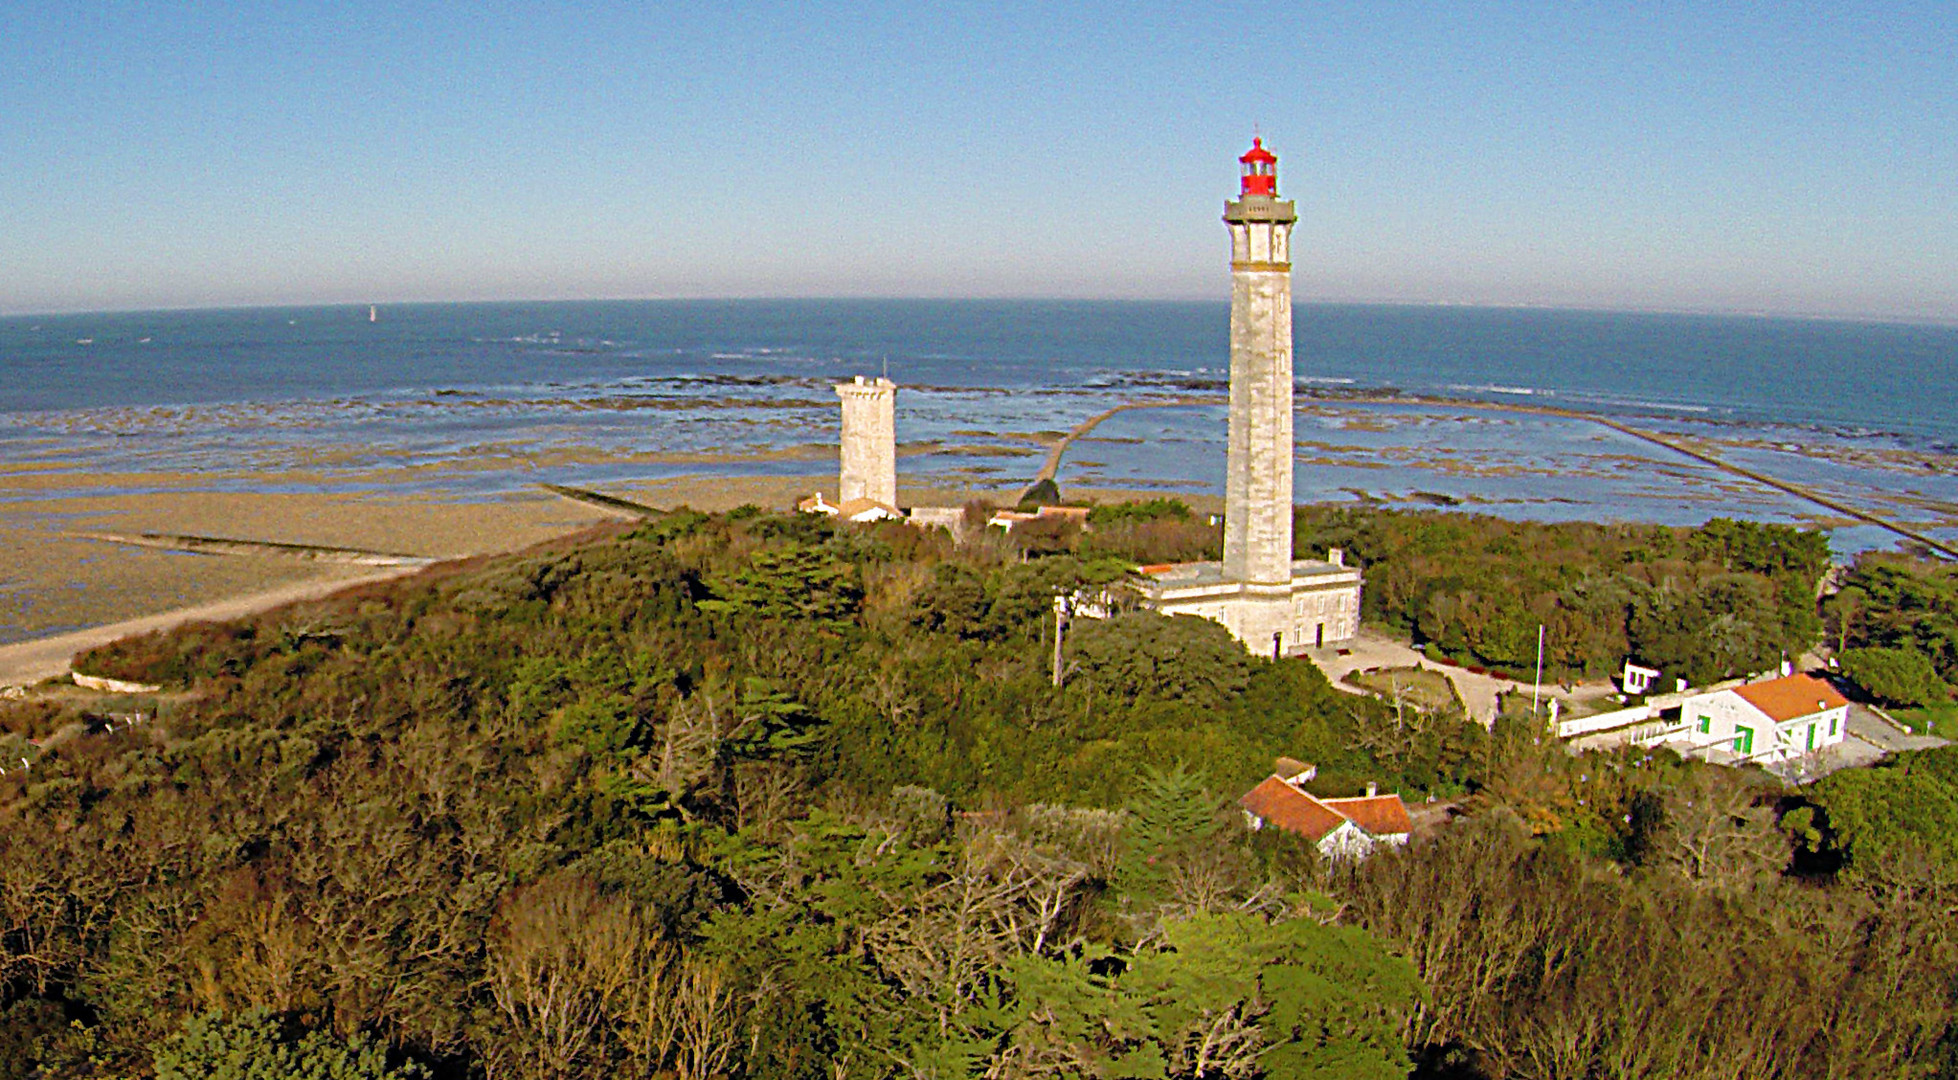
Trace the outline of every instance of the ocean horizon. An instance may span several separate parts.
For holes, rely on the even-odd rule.
[[[1227,385],[1229,304],[1219,301],[937,300],[620,300],[374,305],[267,307],[0,317],[0,461],[43,470],[209,477],[214,484],[418,487],[487,495],[545,482],[595,485],[690,472],[824,476],[836,426],[835,380],[888,373],[900,386],[898,429],[907,479],[1003,489],[1033,473],[1053,436],[1118,403],[1195,399],[1196,403],[1121,413],[1069,451],[1062,485],[1197,493],[1222,491],[1222,409],[1201,402]],[[1512,516],[1691,523],[1716,514],[1826,523],[1829,516],[1782,494],[1751,489],[1583,421],[1474,408],[1504,403],[1599,415],[1704,443],[1737,462],[1951,536],[1958,517],[1958,326],[1888,321],[1468,306],[1298,303],[1294,328],[1301,501],[1352,500],[1453,506]],[[1840,549],[1880,545],[1853,526],[1836,530]]]

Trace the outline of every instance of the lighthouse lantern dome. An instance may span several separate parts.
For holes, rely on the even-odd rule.
[[[1253,145],[1249,151],[1239,158],[1242,166],[1241,195],[1276,197],[1276,156],[1263,147],[1260,137],[1254,137]]]

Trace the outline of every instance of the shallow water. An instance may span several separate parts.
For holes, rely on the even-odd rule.
[[[880,301],[686,302],[389,306],[369,323],[366,306],[0,318],[0,462],[73,472],[199,476],[207,486],[310,490],[374,485],[488,495],[541,482],[596,485],[685,474],[826,476],[834,469],[835,380],[887,371],[899,382],[900,469],[907,478],[1010,489],[1034,474],[1051,439],[1115,403],[1219,393],[1227,374],[1225,304]],[[1442,405],[1342,401],[1338,394],[1380,390],[1592,411],[1690,440],[1723,458],[1958,539],[1958,329],[1884,324],[1522,310],[1300,305],[1297,315],[1298,499],[1456,506],[1515,517],[1695,522],[1717,514],[1837,524],[1836,514],[1583,419]],[[1221,493],[1225,413],[1219,404],[1120,412],[1072,449],[1059,477],[1063,484]],[[1839,552],[1890,544],[1882,532],[1850,525],[1833,533]]]

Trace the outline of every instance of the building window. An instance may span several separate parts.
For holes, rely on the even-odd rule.
[[[1698,719],[1698,731],[1701,733],[1710,733],[1711,717],[1706,715],[1701,715]]]
[[[1737,726],[1733,744],[1734,751],[1743,756],[1748,756],[1752,754],[1753,730],[1745,726]]]
[[[1829,724],[1829,737],[1834,738],[1837,734],[1838,716],[1832,715]]]
[[[1810,723],[1807,728],[1806,743],[1806,749],[1813,751],[1816,746],[1816,724]]]

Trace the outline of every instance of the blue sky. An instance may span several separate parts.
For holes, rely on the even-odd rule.
[[[1223,298],[1225,235],[1217,218],[1254,125],[1279,154],[1281,192],[1298,201],[1295,290],[1301,299],[1558,305],[1958,318],[1958,4],[1083,4],[46,3],[12,0],[0,15],[0,312],[314,302],[678,296],[1011,296]]]

